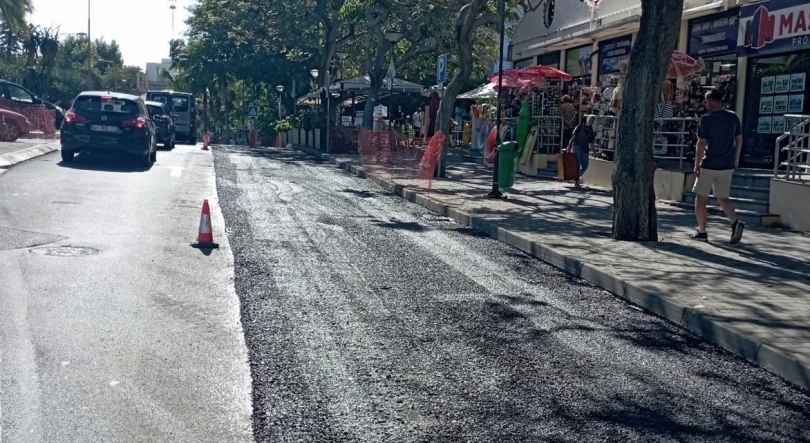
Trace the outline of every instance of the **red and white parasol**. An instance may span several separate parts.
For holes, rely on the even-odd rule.
[[[667,78],[673,79],[677,79],[690,76],[705,69],[705,63],[702,58],[695,59],[688,55],[679,51],[674,50],[667,71]]]

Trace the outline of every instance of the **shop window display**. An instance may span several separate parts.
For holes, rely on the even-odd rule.
[[[743,161],[746,166],[772,167],[774,162],[773,156],[776,138],[788,130],[789,120],[785,118],[785,114],[810,114],[810,88],[807,84],[807,78],[810,73],[810,49],[799,52],[753,58],[749,58],[746,84],[745,107],[743,126]]]

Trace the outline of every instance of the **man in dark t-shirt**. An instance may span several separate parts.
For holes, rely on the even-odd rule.
[[[696,195],[695,209],[698,225],[698,232],[692,236],[695,240],[708,241],[708,235],[706,230],[707,220],[707,202],[712,191],[732,225],[731,244],[739,243],[742,237],[745,225],[737,219],[735,208],[730,199],[730,190],[734,171],[739,167],[739,158],[742,144],[741,125],[739,118],[734,112],[724,109],[722,105],[722,93],[715,88],[706,93],[706,107],[709,112],[701,118],[699,123],[697,149],[695,160],[695,170],[696,180],[693,191]]]

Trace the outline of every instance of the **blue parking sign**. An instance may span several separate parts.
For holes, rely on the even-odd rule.
[[[442,84],[446,82],[447,78],[447,55],[443,54],[438,57],[437,62],[437,83]]]

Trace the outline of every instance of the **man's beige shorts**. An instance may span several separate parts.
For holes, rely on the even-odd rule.
[[[696,179],[693,189],[694,193],[701,196],[708,197],[711,193],[717,198],[729,198],[734,169],[722,170],[714,170],[702,168],[700,177]]]

